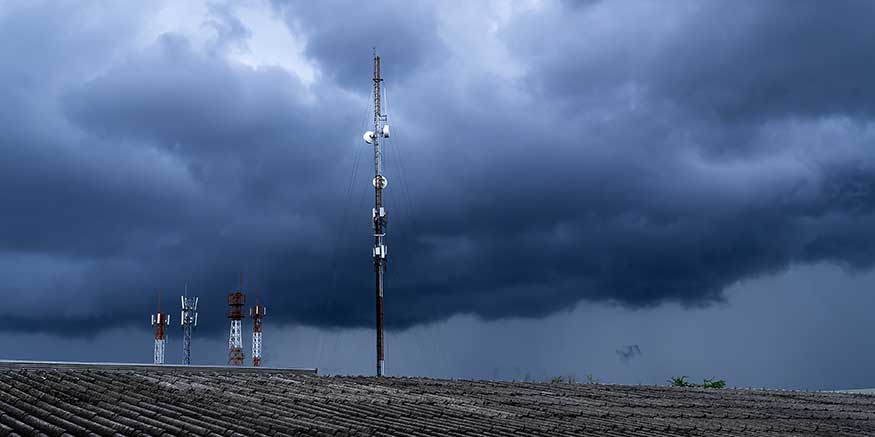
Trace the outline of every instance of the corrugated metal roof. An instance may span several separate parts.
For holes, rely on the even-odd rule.
[[[669,387],[442,380],[419,378],[323,377],[301,369],[238,369],[199,367],[132,365],[1,363],[0,368],[0,435],[141,435],[256,435],[509,436],[540,435],[563,436],[693,436],[875,435],[875,397],[855,394],[753,390],[674,388]]]

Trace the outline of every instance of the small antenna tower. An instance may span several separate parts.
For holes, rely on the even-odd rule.
[[[253,320],[252,345],[252,365],[255,367],[260,367],[262,363],[262,341],[263,319],[266,315],[266,308],[260,304],[260,294],[258,290],[256,290],[256,305],[250,309],[250,315]]]
[[[242,337],[242,320],[244,316],[242,308],[245,304],[245,295],[243,291],[243,275],[241,272],[240,277],[240,288],[236,291],[232,291],[228,296],[229,311],[227,316],[230,320],[230,330],[228,356],[228,365],[237,366],[242,366],[244,362],[243,344]]]
[[[158,296],[158,300],[157,313],[151,316],[151,325],[155,327],[155,335],[154,346],[153,363],[157,365],[164,364],[165,358],[165,350],[166,336],[165,327],[169,325],[170,321],[170,316],[161,312],[160,308],[161,300],[161,292],[159,289]]]
[[[193,328],[197,326],[198,315],[197,311],[198,297],[188,297],[187,292],[187,286],[186,284],[184,294],[181,298],[181,323],[183,334],[183,365],[191,365],[191,341]]]
[[[374,115],[373,113],[374,130],[365,132],[363,136],[366,143],[373,145],[375,175],[372,181],[375,191],[375,206],[372,211],[374,235],[373,259],[375,272],[376,306],[376,372],[378,377],[384,376],[384,341],[383,328],[384,320],[383,297],[383,276],[386,270],[387,256],[387,248],[385,242],[387,219],[387,215],[383,205],[383,191],[386,187],[388,182],[386,178],[382,173],[382,156],[379,139],[389,137],[389,126],[387,122],[387,115],[382,113],[381,96],[381,85],[380,58],[374,49],[373,66],[374,70],[373,83]]]

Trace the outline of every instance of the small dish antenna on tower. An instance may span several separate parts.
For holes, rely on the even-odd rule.
[[[369,130],[364,133],[363,136],[364,141],[368,144],[373,144],[376,136],[375,132]],[[385,126],[384,124],[380,133],[380,136],[384,138],[390,138],[390,131],[389,126],[387,123]]]
[[[383,189],[387,187],[388,181],[386,177],[382,175],[377,175],[372,181],[373,186],[376,188]]]

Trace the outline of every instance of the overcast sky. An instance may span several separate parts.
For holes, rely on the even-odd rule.
[[[0,308],[3,358],[149,362],[153,343],[148,319],[164,289],[163,307],[176,313],[185,283],[201,302],[193,361],[223,364],[226,351],[226,298],[242,270],[251,302],[257,288],[266,307],[265,364],[275,366],[317,366],[328,374],[373,372],[373,269],[370,254],[371,150],[360,139],[368,121],[372,47],[382,55],[391,137],[386,144],[389,268],[386,287],[387,367],[389,374],[538,380],[562,374],[623,383],[662,383],[671,376],[727,378],[729,385],[811,389],[875,386],[873,328],[875,237],[875,34],[875,3],[860,1],[460,1],[222,1],[88,2],[0,0],[0,282],[6,300]],[[179,361],[179,331],[175,322],[169,334],[168,361]]]

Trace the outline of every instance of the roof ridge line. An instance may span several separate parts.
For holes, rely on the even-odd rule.
[[[268,367],[245,367],[214,365],[183,365],[165,364],[159,365],[148,363],[115,363],[93,362],[45,361],[11,360],[0,360],[0,370],[9,369],[84,369],[107,370],[119,370],[123,371],[138,370],[179,372],[196,372],[201,371],[224,372],[247,372],[270,373],[279,373],[318,374],[318,368],[290,368]]]

